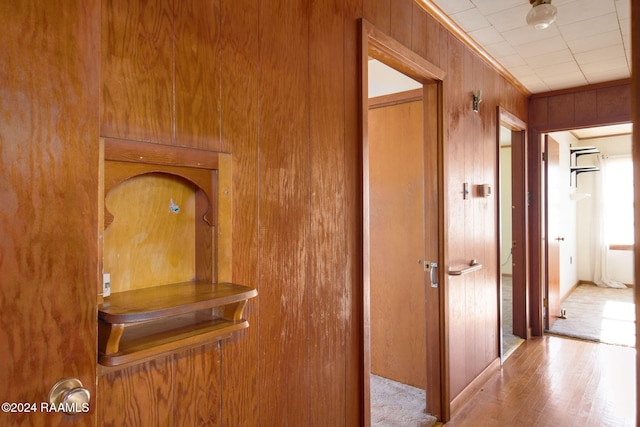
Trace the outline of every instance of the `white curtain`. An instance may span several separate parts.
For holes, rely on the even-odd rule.
[[[594,231],[594,250],[595,258],[593,282],[600,287],[621,288],[627,288],[624,284],[610,278],[608,268],[608,259],[609,245],[607,229],[608,224],[611,224],[609,217],[610,206],[607,200],[604,190],[607,177],[608,168],[611,167],[609,160],[604,156],[598,156],[598,166],[600,171],[594,173],[595,177],[595,182],[593,195],[594,211],[593,223]]]

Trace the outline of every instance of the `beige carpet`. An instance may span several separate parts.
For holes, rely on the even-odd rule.
[[[524,341],[523,339],[513,334],[513,306],[512,277],[508,276],[502,276],[501,280],[502,290],[502,298],[503,302],[502,307],[502,329],[502,353],[506,358],[516,349],[518,345]]]
[[[430,427],[436,424],[437,419],[429,414],[425,413],[425,391],[405,384],[372,374],[370,380],[371,398],[370,396],[371,408],[371,425],[375,427]]]
[[[624,289],[602,288],[594,285],[584,284],[577,287],[560,307],[566,309],[566,319],[557,319],[549,331],[554,334],[612,344],[628,346],[635,346],[636,339],[635,334],[635,308],[633,300],[633,288]]]

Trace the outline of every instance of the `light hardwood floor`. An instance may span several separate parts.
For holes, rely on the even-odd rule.
[[[546,336],[525,341],[506,361],[501,371],[493,376],[484,386],[445,426],[556,426],[560,427],[575,426],[636,426],[635,389],[635,348],[595,343],[553,336]]]

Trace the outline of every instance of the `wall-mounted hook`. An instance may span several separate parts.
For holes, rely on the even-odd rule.
[[[477,90],[472,93],[473,99],[473,111],[478,113],[479,109],[479,105],[482,101],[482,92],[481,90]]]

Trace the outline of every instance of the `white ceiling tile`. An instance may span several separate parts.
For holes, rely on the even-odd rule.
[[[559,31],[554,25],[542,31],[535,30],[534,28],[526,24],[513,30],[506,31],[502,34],[505,40],[514,46],[518,46],[535,41],[537,42],[541,42],[547,39],[551,39],[560,35]]]
[[[580,67],[583,71],[585,75],[590,75],[597,74],[608,71],[619,73],[617,72],[624,70],[628,73],[628,66],[626,61],[626,57],[618,60],[612,61],[605,61],[586,64],[581,65]]]
[[[468,0],[434,0],[433,3],[435,4],[443,11],[449,16],[451,16],[456,13],[476,7]]]
[[[507,9],[520,5],[524,2],[521,0],[472,0],[475,5],[483,15],[488,15]]]
[[[516,55],[517,53],[511,44],[503,40],[503,41],[485,46],[488,52],[497,59],[504,57]]]
[[[558,64],[563,64],[569,62],[575,63],[575,59],[573,55],[569,49],[564,49],[557,51],[548,53],[532,57],[526,59],[527,64],[533,68],[538,69],[544,67],[548,67],[550,68]]]
[[[559,25],[564,25],[575,22],[581,21],[615,12],[615,6],[613,0],[576,0],[565,3],[555,3],[558,10],[556,21]]]
[[[579,21],[563,25],[558,25],[560,31],[566,40],[572,40],[613,31],[619,31],[620,27],[615,13],[611,13],[606,15]]]
[[[525,58],[532,58],[537,56],[559,51],[564,50],[568,47],[562,38],[563,37],[557,36],[550,39],[542,41],[537,41],[523,44],[515,47],[516,51]]]
[[[520,2],[520,5],[491,14],[487,16],[487,20],[500,32],[511,30],[526,25],[526,16],[530,8],[531,7],[527,4]]]
[[[545,82],[549,88],[548,90],[559,90],[577,86],[583,86],[589,84],[589,83],[584,77],[578,76],[570,80],[567,78],[561,78],[558,80],[549,81],[545,81]]]
[[[515,54],[515,55],[504,56],[499,58],[500,63],[507,69],[512,68],[518,66],[526,66],[527,64],[525,60],[519,55]]]
[[[579,69],[571,72],[559,73],[549,75],[545,76],[541,76],[543,81],[551,86],[566,85],[570,83],[577,80],[586,84],[587,80],[581,71]]]
[[[520,79],[529,77],[533,76],[537,76],[536,75],[534,71],[531,67],[527,65],[522,65],[524,66],[516,66],[512,67],[509,69],[512,74],[517,78]]]
[[[469,32],[491,26],[491,23],[479,12],[477,8],[473,8],[455,14],[451,16],[455,21],[459,25],[460,25],[465,32]]]
[[[578,65],[573,61],[569,61],[562,63],[554,64],[553,67],[546,67],[534,68],[535,73],[546,81],[546,80],[550,78],[554,78],[558,75],[575,76],[576,74],[583,75]]]
[[[573,52],[577,54],[591,50],[596,49],[619,45],[623,39],[618,31],[609,31],[611,32],[571,40],[567,40],[567,44],[571,50]]]
[[[469,35],[480,44],[491,44],[498,43],[505,40],[500,33],[496,31],[494,27],[490,26],[490,27],[483,28],[475,31],[469,32]]]
[[[621,19],[630,19],[631,15],[630,5],[630,1],[628,0],[616,0],[615,3],[615,7],[617,11],[618,15]]]
[[[620,30],[623,35],[630,35],[631,33],[631,19],[629,18],[619,19],[620,26]]]
[[[589,84],[592,84],[628,78],[630,73],[625,69],[621,68],[621,69],[612,70],[608,70],[600,72],[591,72],[586,74]]]
[[[603,48],[590,50],[585,52],[574,54],[575,58],[578,64],[582,65],[601,62],[614,61],[618,59],[625,58],[625,53],[624,48],[620,45],[615,46],[611,46]]]
[[[629,77],[631,50],[631,25],[630,10],[631,2],[640,0],[552,0],[558,10],[557,21],[547,29],[538,31],[527,25],[525,19],[530,7],[528,0],[432,0],[501,64],[532,93],[540,92]]]

